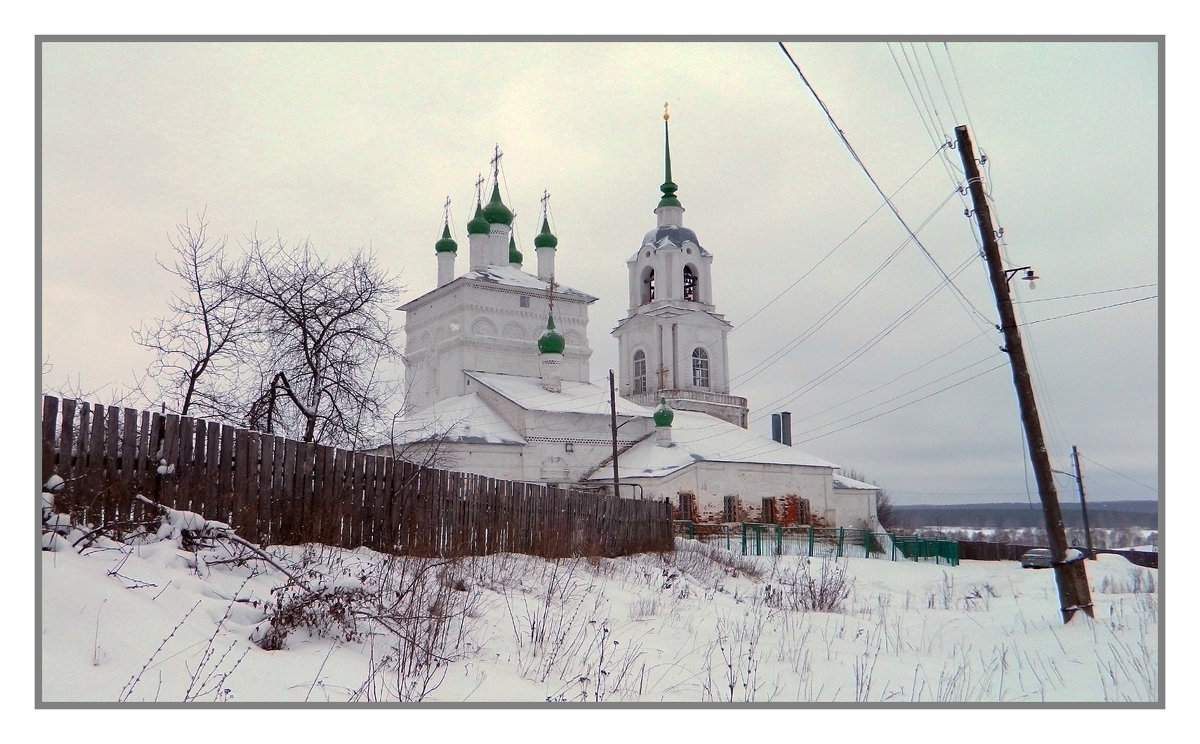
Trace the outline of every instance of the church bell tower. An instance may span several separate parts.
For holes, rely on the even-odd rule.
[[[636,253],[627,260],[629,283],[629,311],[611,333],[618,339],[620,364],[620,395],[636,403],[652,407],[664,399],[672,409],[707,413],[745,428],[748,411],[746,398],[730,395],[727,337],[732,325],[716,312],[712,290],[712,254],[701,246],[695,232],[683,226],[683,207],[676,196],[677,186],[672,180],[669,140],[669,112],[664,104],[665,180],[661,187],[662,196],[655,211],[657,226],[645,234]]]

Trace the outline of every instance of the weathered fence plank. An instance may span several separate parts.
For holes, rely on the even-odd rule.
[[[553,557],[587,554],[613,555],[636,550],[670,550],[672,539],[669,506],[659,502],[616,499],[577,489],[492,479],[477,475],[435,469],[391,458],[291,440],[205,420],[44,396],[42,411],[42,473],[45,478],[56,472],[67,481],[62,502],[78,517],[107,522],[157,517],[157,513],[131,498],[138,492],[173,508],[186,509],[232,524],[243,538],[266,545],[311,542],[433,556],[452,556],[512,551]]]
[[[51,396],[44,396],[42,410],[42,446],[41,481],[44,485],[54,473],[55,467],[55,440],[56,428],[58,423],[59,399]]]

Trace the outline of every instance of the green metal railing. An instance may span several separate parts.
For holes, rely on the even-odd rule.
[[[676,520],[675,535],[718,545],[728,550],[734,550],[734,532],[739,531],[741,554],[759,556],[792,555],[843,557],[865,557],[896,561],[903,560],[922,561],[957,566],[959,562],[958,541],[922,539],[867,530],[841,527],[837,528],[785,527],[780,525],[743,522],[739,524],[698,524],[685,520]]]

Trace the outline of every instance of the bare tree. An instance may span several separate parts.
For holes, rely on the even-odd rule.
[[[880,489],[876,494],[876,512],[879,523],[886,528],[894,528],[900,526],[898,516],[888,493],[885,489]]]
[[[250,426],[290,434],[306,440],[358,448],[364,436],[381,427],[395,385],[381,371],[398,357],[397,338],[388,318],[399,290],[393,277],[383,270],[372,253],[360,250],[346,260],[334,263],[321,256],[308,241],[289,246],[279,238],[267,242],[252,237],[239,272],[230,275],[225,289],[242,299],[253,335],[250,355],[260,379],[259,392],[246,408]]]
[[[169,306],[170,315],[134,330],[133,337],[136,343],[155,352],[157,356],[149,371],[164,396],[172,396],[181,415],[205,413],[227,418],[237,409],[232,403],[237,384],[241,350],[250,330],[246,324],[247,309],[242,295],[234,289],[225,252],[226,237],[211,238],[205,212],[193,218],[189,216],[169,239],[172,255],[169,261],[157,260],[160,266],[181,281],[182,289],[174,294]]]
[[[880,488],[875,495],[876,516],[879,524],[886,528],[897,526],[897,515],[889,494],[885,489]],[[842,474],[848,478],[865,482],[871,482],[868,478],[862,475],[854,468],[842,468]]]

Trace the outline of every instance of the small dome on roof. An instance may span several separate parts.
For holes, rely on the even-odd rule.
[[[493,193],[488,205],[484,208],[483,213],[484,218],[491,224],[496,224],[511,225],[514,215],[502,202],[497,182],[494,186]]]
[[[441,238],[435,244],[435,251],[438,253],[456,253],[457,249],[457,243],[451,237],[448,224],[446,224]]]
[[[510,235],[509,256],[509,263],[520,265],[523,261],[523,254],[517,249],[514,238]]]
[[[490,226],[485,216],[481,205],[477,202],[477,208],[474,217],[467,223],[467,231],[469,235],[482,234],[487,234],[490,230]]]
[[[547,328],[539,338],[537,343],[540,354],[561,354],[565,349],[565,340],[561,333],[556,330],[552,315],[548,319]]]
[[[547,218],[544,217],[541,231],[534,239],[534,244],[536,248],[548,247],[551,248],[556,248],[558,240],[551,232],[549,227]]]
[[[674,412],[666,403],[665,398],[661,398],[659,407],[656,408],[653,414],[654,423],[658,427],[670,427],[673,421],[674,416]]]

